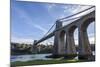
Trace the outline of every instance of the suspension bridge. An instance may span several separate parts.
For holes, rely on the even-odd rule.
[[[45,35],[39,40],[34,40],[33,47],[34,47],[38,44],[54,36],[54,45],[52,55],[55,56],[66,56],[68,58],[73,58],[77,56],[78,54],[78,58],[81,59],[91,59],[91,56],[93,56],[89,41],[88,33],[87,32],[87,28],[89,25],[91,23],[95,21],[95,10],[91,10],[93,11],[90,10],[96,7],[94,6],[91,7],[84,10],[74,14],[67,17],[62,18],[57,20],[51,27]],[[74,38],[74,33],[75,29],[78,29],[78,38],[79,42],[78,40],[79,45],[78,46],[79,48],[78,53],[76,50]],[[68,24],[64,26],[63,27],[63,22],[67,22],[70,21],[72,22]],[[75,17],[74,16],[80,15],[79,14],[83,13],[85,12],[87,13],[81,16]],[[50,33],[50,31],[55,25],[55,29]],[[70,18],[73,17],[74,17],[75,18]],[[74,21],[71,21],[72,20]]]

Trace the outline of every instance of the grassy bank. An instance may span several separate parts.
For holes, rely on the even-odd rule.
[[[49,64],[53,64],[66,63],[72,63],[81,62],[85,62],[82,60],[32,60],[34,61],[21,62],[17,61],[19,62],[11,62],[11,66],[14,67],[18,66],[22,66],[35,65],[40,65]]]

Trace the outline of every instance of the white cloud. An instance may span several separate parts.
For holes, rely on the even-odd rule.
[[[54,37],[51,38],[46,40],[40,43],[40,44],[44,44],[44,45],[48,44],[49,45],[53,45],[54,43]]]
[[[50,10],[54,8],[55,6],[56,8],[56,4],[49,4],[46,6],[48,10]]]
[[[78,7],[78,5],[74,5],[70,4],[72,5],[68,4],[70,5],[65,5],[61,7],[63,8],[65,13],[67,12],[71,12],[73,10]]]
[[[48,12],[51,16],[52,17],[56,19],[60,19],[73,14],[77,13],[86,9],[92,6],[80,5],[71,5],[73,4],[65,5],[61,5],[61,7],[60,7],[56,4],[49,4],[45,7],[47,8]],[[92,8],[92,9],[85,12],[79,14],[72,17],[70,18],[74,18],[77,17],[82,16],[94,10],[94,8]],[[54,16],[56,15],[54,13],[56,8],[61,8],[62,12],[61,10],[62,13],[59,13],[58,16]],[[71,23],[71,21],[67,22],[70,23]],[[66,19],[65,18],[65,20],[66,20]],[[72,19],[72,21],[73,21],[73,20]]]
[[[84,5],[85,6],[81,5],[66,5],[68,6],[63,6],[64,10],[64,12],[70,12],[71,14],[75,14],[76,13],[84,10],[91,7],[92,6],[88,6]]]
[[[75,13],[81,11],[90,7],[91,6],[83,6],[79,5],[70,12]]]
[[[92,6],[88,6],[84,5],[85,6],[81,5],[66,5],[68,6],[63,6],[64,10],[63,13],[60,18],[62,18],[66,17],[66,13],[69,12],[70,14],[68,15],[72,15],[84,10],[91,7]],[[72,17],[68,18],[67,19],[78,17],[80,17],[89,13],[93,11],[94,10],[96,9],[94,8],[91,9],[86,11],[76,15]],[[66,19],[62,19],[65,20],[66,20]],[[70,23],[71,23],[71,22],[70,21]]]
[[[32,44],[33,44],[33,39],[24,38],[12,37],[11,40],[11,42],[19,43]]]
[[[65,13],[67,13],[69,11],[72,16],[74,14],[84,10],[91,7],[91,6],[82,6],[82,5],[77,5],[77,6],[76,5],[71,5],[72,8],[70,8],[68,6],[65,6],[63,7],[64,8],[64,14],[61,15],[60,18],[64,18],[64,17],[67,17],[65,16],[66,14]],[[83,16],[84,15],[88,14],[89,13],[96,9],[95,8],[92,8],[92,9],[86,11],[69,18],[66,19],[63,19],[64,22],[63,22],[63,26],[68,25],[70,23],[80,18],[79,17]],[[69,21],[65,21],[69,19],[75,18],[75,19]],[[76,19],[76,18],[78,18]],[[65,14],[65,15],[64,15]]]
[[[90,44],[95,44],[95,37],[92,37],[90,38],[89,39]]]
[[[80,4],[77,8],[71,11],[73,15],[74,14],[77,13],[86,9],[92,7],[90,6],[81,6]],[[76,15],[72,17],[77,17],[85,15],[89,13],[95,9],[96,8],[91,8],[93,9],[90,9],[77,15]]]

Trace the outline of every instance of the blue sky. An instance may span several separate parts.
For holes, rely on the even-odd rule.
[[[38,40],[39,39],[44,35],[55,22],[58,19],[71,15],[78,12],[79,11],[83,10],[91,6],[78,5],[66,4],[57,4],[51,3],[53,4],[47,3],[31,2],[26,2],[22,1],[21,3],[21,1],[11,0],[11,41],[14,42],[30,42],[32,43],[34,39]],[[90,37],[94,37],[94,23],[93,23],[89,26],[88,31]],[[69,22],[64,23],[66,22],[63,23],[67,24]],[[77,31],[74,33],[77,34]],[[77,35],[76,36],[77,38]]]

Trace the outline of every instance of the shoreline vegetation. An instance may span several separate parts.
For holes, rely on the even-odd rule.
[[[34,49],[32,44],[25,44],[15,43],[11,43],[11,55],[20,55],[33,54],[43,54],[52,53],[53,45],[48,45],[40,44],[36,46],[36,49]]]
[[[35,60],[22,62],[21,61],[11,62],[11,67],[22,66],[37,65],[41,65],[50,64],[58,64],[67,63],[71,63],[84,62],[90,62],[86,60],[69,60],[58,58],[57,59],[51,60]],[[92,62],[92,61],[91,60],[91,62]]]
[[[43,54],[52,53],[53,51],[53,45],[51,44],[48,45],[48,44],[43,45],[45,44],[40,44],[36,46],[36,49],[34,49],[32,44],[25,44],[15,43],[11,43],[11,55],[21,55],[34,54]],[[95,51],[95,44],[91,44],[91,47],[92,51]],[[76,45],[76,49],[78,52],[79,47],[78,49],[78,45]]]

